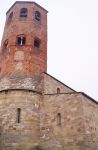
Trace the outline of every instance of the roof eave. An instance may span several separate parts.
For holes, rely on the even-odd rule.
[[[48,12],[48,11],[38,4],[36,2],[32,1],[16,1],[8,10],[6,13],[6,16],[12,8],[18,3],[29,3],[37,5],[39,7],[45,11],[46,11],[47,14]]]

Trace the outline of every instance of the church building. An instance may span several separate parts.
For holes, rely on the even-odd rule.
[[[6,20],[2,39],[1,43],[0,54],[0,150],[98,150],[98,102],[93,99],[86,94],[82,92],[78,92],[63,83],[49,74],[47,72],[47,15],[48,11],[37,3],[30,1],[16,1],[9,9],[6,13]]]

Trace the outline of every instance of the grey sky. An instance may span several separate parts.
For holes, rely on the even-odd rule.
[[[45,8],[49,11],[48,16],[48,73],[49,73],[77,91],[82,91],[86,93],[97,100],[98,100],[98,69],[96,68],[98,64],[98,0],[36,0],[36,2],[43,6]],[[0,23],[0,41],[2,36],[5,19],[5,14],[8,9],[15,1],[16,0],[3,0],[2,3],[2,9],[0,9],[1,22]]]

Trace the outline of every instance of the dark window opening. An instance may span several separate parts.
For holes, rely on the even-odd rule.
[[[57,88],[57,94],[61,93],[60,92],[60,88]]]
[[[36,48],[40,48],[40,40],[39,39],[35,39],[34,42],[34,47]]]
[[[12,20],[13,16],[13,12],[11,12],[8,18],[7,24],[8,22],[9,24]]]
[[[36,11],[35,14],[35,19],[38,21],[42,20],[41,19],[41,15],[39,11]]]
[[[5,94],[8,94],[8,90],[5,90]]]
[[[61,114],[59,112],[57,115],[57,125],[60,126],[61,126]]]
[[[5,40],[4,44],[4,48],[7,48],[8,46],[8,40],[9,39]]]
[[[22,36],[21,36],[17,38],[17,45],[21,46],[25,45],[26,41],[26,38]]]
[[[17,123],[20,123],[21,115],[21,108],[17,108]]]
[[[20,13],[20,17],[27,17],[28,12],[27,8],[21,8]]]
[[[34,146],[34,150],[42,150],[42,147],[38,145],[39,146]]]

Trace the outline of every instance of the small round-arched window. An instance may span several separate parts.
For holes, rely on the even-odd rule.
[[[17,108],[17,123],[20,123],[21,121],[21,108]]]
[[[61,126],[61,113],[58,113],[57,116],[57,126]]]
[[[41,41],[39,40],[41,39],[35,38],[34,43],[34,47],[36,48],[40,48]]]
[[[57,94],[61,93],[60,92],[60,88],[57,88]]]
[[[1,66],[0,68],[0,74],[1,72]]]
[[[4,42],[3,47],[6,48],[8,47],[8,40],[7,38]]]
[[[35,11],[35,20],[40,21],[41,21],[41,15],[39,11]]]
[[[13,16],[13,12],[11,12],[8,18],[7,23],[8,25],[12,20]]]
[[[19,35],[17,38],[16,44],[19,46],[24,46],[26,43],[26,37],[23,35]]]
[[[28,11],[28,9],[26,8],[21,8],[20,13],[20,17],[27,17]]]

